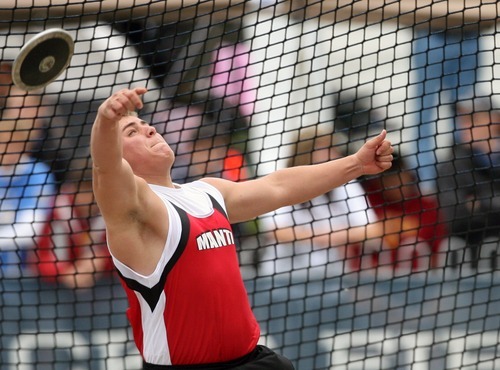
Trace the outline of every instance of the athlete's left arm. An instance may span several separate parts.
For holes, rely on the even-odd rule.
[[[390,142],[386,138],[385,129],[376,137],[369,140],[355,154],[331,161],[315,165],[299,166],[280,170],[258,179],[236,183],[221,179],[209,178],[203,179],[217,188],[223,195],[230,220],[232,223],[245,221],[287,205],[298,204],[307,201],[327,192],[362,175],[379,173],[391,167],[393,149]]]

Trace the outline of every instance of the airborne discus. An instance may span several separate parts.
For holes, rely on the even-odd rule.
[[[73,39],[69,33],[62,29],[48,29],[38,34],[26,43],[21,49],[13,64],[12,73],[13,82],[20,88],[27,91],[42,88],[46,86],[56,79],[66,69],[69,64],[74,51],[74,43]]]

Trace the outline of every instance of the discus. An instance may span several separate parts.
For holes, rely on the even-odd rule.
[[[12,66],[12,78],[15,85],[24,90],[28,91],[38,89],[45,87],[60,76],[68,66],[74,53],[74,40],[68,32],[62,29],[54,28],[39,33],[25,44],[21,49]]]

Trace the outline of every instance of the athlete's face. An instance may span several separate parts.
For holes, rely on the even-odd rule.
[[[154,170],[170,169],[174,159],[174,154],[170,147],[162,136],[157,132],[155,128],[139,118],[135,116],[126,116],[120,120],[120,128],[122,136],[123,148],[123,157],[131,165],[133,170],[137,173],[143,170],[148,170],[148,166],[153,165]]]

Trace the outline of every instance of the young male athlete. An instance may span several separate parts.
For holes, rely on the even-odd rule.
[[[144,369],[259,369],[286,370],[294,368],[288,360],[265,347],[257,345],[260,333],[258,324],[251,310],[239,268],[231,224],[248,220],[281,207],[304,202],[362,175],[379,173],[391,167],[393,149],[384,132],[369,141],[355,154],[322,164],[284,169],[254,180],[237,183],[214,177],[181,185],[173,183],[170,174],[175,155],[159,133],[135,114],[130,113],[142,107],[142,96],[147,91],[144,87],[117,91],[100,106],[92,131],[91,139],[94,191],[107,228],[108,245],[129,300],[128,316],[133,329],[134,339],[144,361]]]

